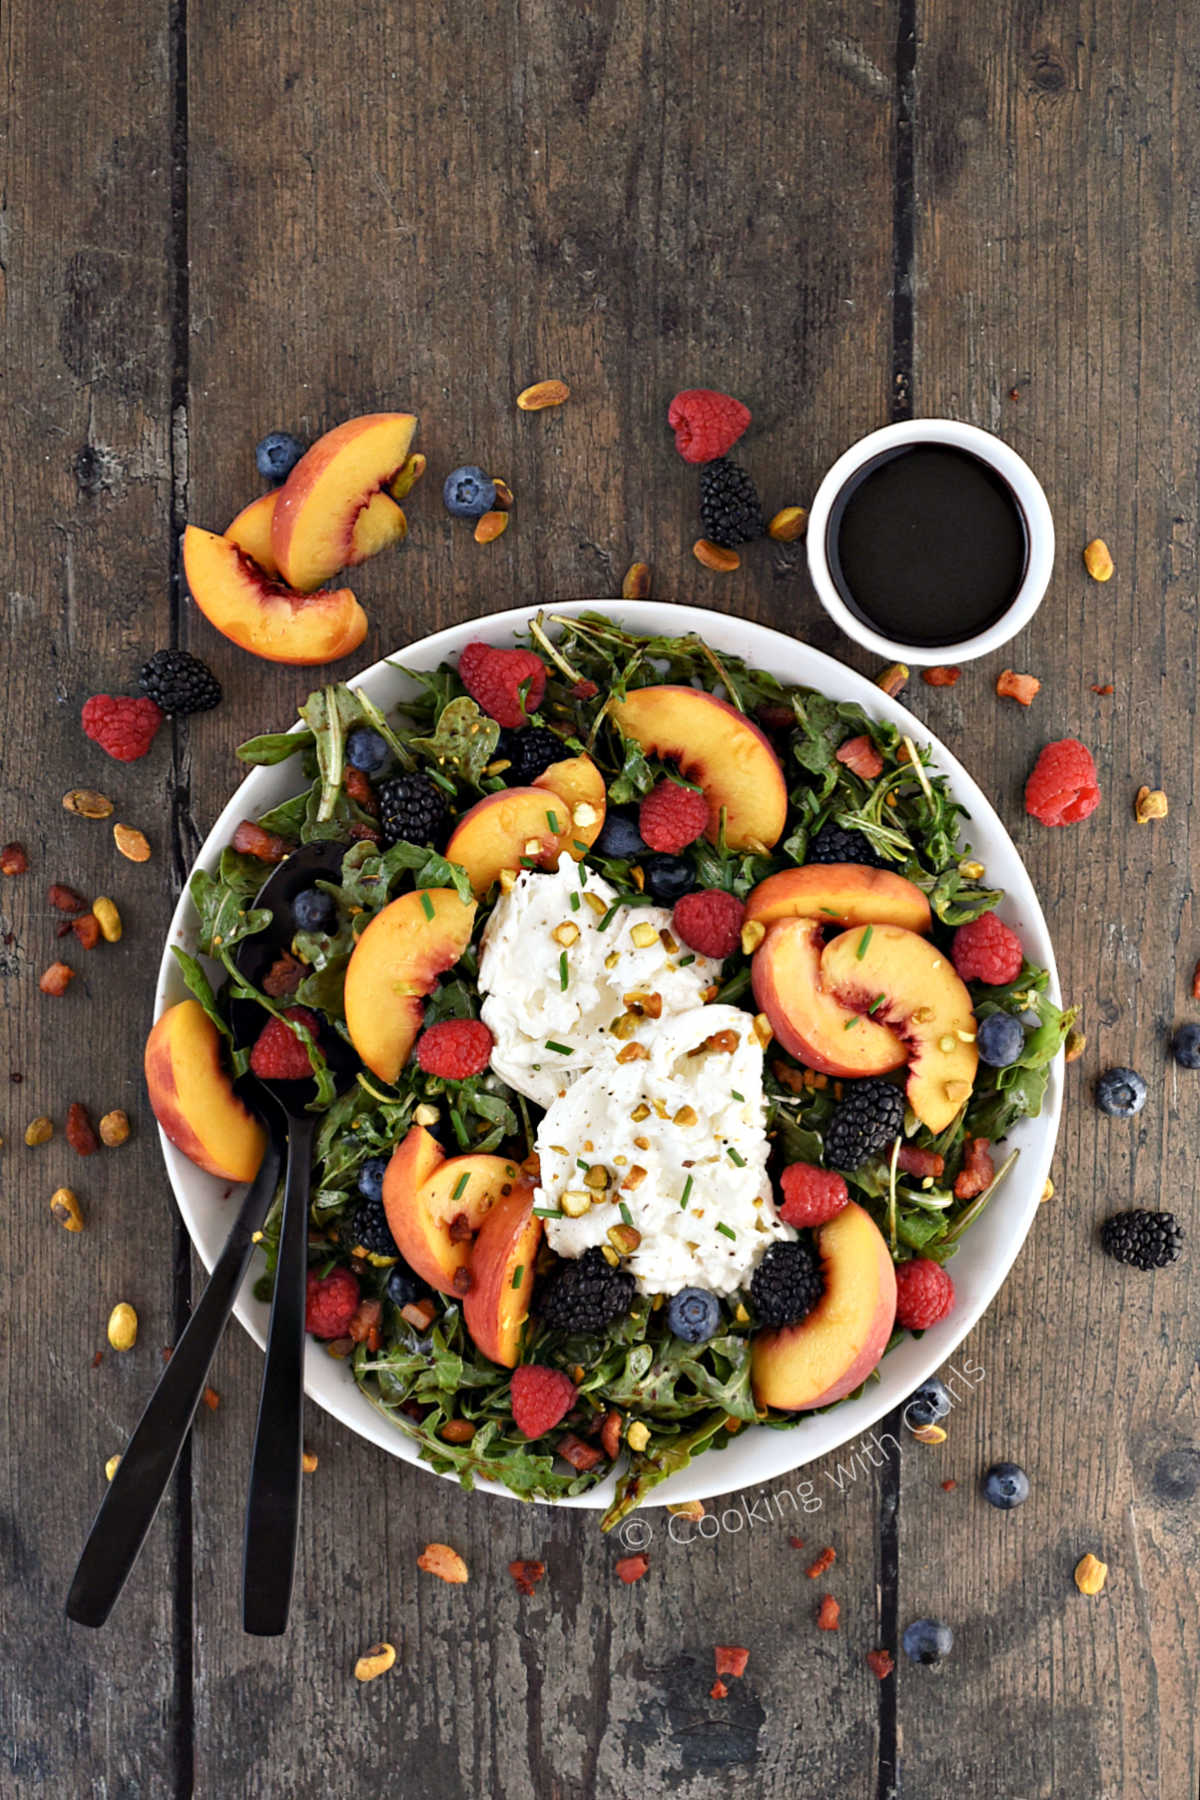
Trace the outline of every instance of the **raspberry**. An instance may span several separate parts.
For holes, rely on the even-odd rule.
[[[575,1402],[576,1388],[564,1371],[548,1366],[530,1364],[517,1367],[513,1372],[511,1383],[511,1401],[513,1418],[519,1430],[528,1438],[539,1438],[562,1421]]]
[[[703,889],[684,895],[674,906],[672,921],[676,933],[689,948],[697,953],[719,959],[730,955],[737,946],[745,912],[745,904],[732,894],[720,889]]]
[[[313,1074],[306,1045],[282,1020],[272,1017],[259,1036],[251,1052],[250,1069],[262,1080],[306,1080]],[[304,1007],[295,1007],[288,1010],[286,1018],[306,1027],[315,1040],[319,1032],[319,1021],[313,1013]]]
[[[479,640],[465,646],[459,657],[458,672],[465,688],[487,714],[508,729],[517,729],[525,724],[529,715],[537,711],[544,696],[547,672],[540,658],[530,651],[519,649],[499,650]],[[524,702],[520,691],[523,683],[529,683]]]
[[[639,828],[643,840],[650,849],[660,852],[674,853],[693,843],[703,832],[709,820],[709,806],[702,794],[665,778],[642,800],[639,812]]]
[[[432,1026],[422,1034],[417,1044],[417,1061],[425,1072],[450,1080],[461,1080],[480,1073],[488,1067],[493,1045],[493,1037],[488,1027],[480,1021],[471,1019],[449,1019]]]
[[[722,458],[741,437],[751,422],[751,413],[741,402],[716,390],[696,389],[678,392],[671,402],[668,411],[668,425],[675,433],[676,450],[687,463],[699,464]]]
[[[777,1210],[784,1222],[797,1228],[813,1228],[829,1221],[847,1205],[849,1198],[847,1185],[840,1174],[798,1161],[783,1170],[780,1181],[785,1200]]]
[[[1016,979],[1023,965],[1023,951],[1020,939],[995,913],[989,912],[957,929],[952,944],[952,959],[957,972],[964,981],[977,980],[993,985],[1004,985]]]
[[[85,734],[116,760],[127,762],[138,760],[147,753],[164,718],[164,713],[154,700],[144,697],[96,695],[88,699],[82,709],[81,718]]]
[[[358,1280],[350,1270],[337,1267],[322,1279],[312,1271],[308,1272],[306,1290],[306,1331],[320,1339],[330,1340],[345,1336],[359,1305],[360,1292]]]
[[[897,1295],[896,1324],[902,1328],[915,1331],[929,1328],[947,1316],[953,1307],[954,1287],[950,1276],[941,1266],[929,1259],[917,1258],[899,1265],[896,1270]]]
[[[1099,804],[1100,794],[1097,771],[1090,751],[1077,739],[1065,738],[1046,745],[1040,753],[1025,786],[1026,811],[1046,826],[1061,826],[1081,821],[1089,816]]]

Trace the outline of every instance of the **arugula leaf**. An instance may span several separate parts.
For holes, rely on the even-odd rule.
[[[237,746],[235,753],[243,762],[257,766],[274,765],[285,761],[298,752],[312,748],[316,741],[315,733],[311,730],[263,734],[250,739]]]
[[[272,914],[266,909],[247,908],[244,904],[245,895],[224,885],[219,876],[215,877],[203,869],[196,869],[189,884],[189,893],[199,916],[198,941],[200,950],[207,955],[217,956],[246,938],[270,926]]]
[[[414,737],[409,740],[410,749],[419,753],[445,775],[458,777],[477,785],[484,768],[493,758],[499,739],[499,724],[485,715],[474,700],[464,695],[446,702],[440,713],[434,733],[426,737]]]

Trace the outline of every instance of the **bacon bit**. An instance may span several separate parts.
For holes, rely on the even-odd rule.
[[[306,973],[305,964],[286,950],[271,966],[262,982],[263,992],[273,998],[283,998],[295,992]]]
[[[599,691],[596,683],[590,679],[584,678],[574,683],[571,689],[573,697],[583,700],[595,698]]]
[[[461,1267],[456,1270],[452,1279],[452,1289],[455,1294],[463,1297],[472,1290],[473,1280],[470,1269],[466,1267]]]
[[[817,1628],[824,1631],[831,1631],[839,1629],[840,1604],[833,1596],[826,1594],[821,1600],[817,1615]]]
[[[243,820],[238,825],[232,838],[232,848],[239,853],[249,855],[266,862],[275,863],[282,862],[296,847],[277,834],[269,832],[253,821]]]
[[[868,1652],[865,1659],[870,1669],[881,1681],[893,1672],[895,1666],[893,1658],[886,1649],[879,1649]]]
[[[417,1567],[452,1585],[465,1584],[469,1578],[469,1571],[463,1558],[449,1546],[443,1543],[433,1542],[426,1546],[417,1559]]]
[[[710,1690],[710,1697],[716,1699],[722,1699],[728,1696],[728,1689],[725,1683],[718,1677],[714,1682]]]
[[[714,1646],[715,1668],[718,1677],[729,1675],[739,1678],[743,1675],[748,1662],[749,1650],[741,1647],[718,1645]]]
[[[75,973],[69,966],[57,960],[46,968],[39,980],[39,988],[45,994],[56,997],[62,997]]]
[[[790,733],[796,725],[795,712],[790,708],[777,703],[764,702],[755,709],[756,720],[768,733],[783,734]]]
[[[475,1235],[469,1219],[465,1211],[460,1211],[451,1220],[448,1227],[448,1235],[451,1243],[459,1243],[468,1241]]]
[[[69,1105],[65,1127],[65,1136],[70,1147],[81,1156],[88,1156],[97,1152],[100,1148],[100,1142],[86,1109],[80,1102]]]
[[[789,1543],[792,1548],[799,1550],[804,1548],[805,1542],[803,1538],[793,1535],[789,1536]]]
[[[809,1566],[806,1572],[810,1579],[815,1579],[822,1575],[836,1561],[836,1551],[832,1546],[828,1546],[819,1553],[813,1564]]]
[[[29,866],[27,852],[21,844],[15,841],[6,844],[0,852],[0,874],[10,877],[26,873]]]
[[[704,1050],[719,1053],[733,1053],[737,1048],[739,1041],[737,1033],[731,1029],[723,1029],[707,1037],[700,1048]]]
[[[962,1167],[954,1183],[954,1194],[957,1199],[971,1199],[980,1194],[991,1182],[995,1173],[993,1160],[990,1154],[990,1140],[981,1137],[967,1139]]]
[[[97,1350],[94,1355],[90,1366],[94,1369],[99,1367],[103,1361],[104,1355],[103,1350]]]
[[[545,1562],[537,1560],[524,1559],[510,1562],[508,1568],[520,1592],[527,1597],[533,1596],[536,1584],[545,1576]]]
[[[897,1155],[897,1166],[900,1171],[922,1178],[930,1177],[937,1178],[943,1174],[945,1164],[943,1155],[929,1149],[903,1143]]]
[[[881,774],[884,766],[882,758],[867,734],[861,734],[845,741],[835,752],[836,759],[864,780],[873,780]]]
[[[1093,685],[1090,690],[1097,695],[1106,696],[1111,696],[1115,691],[1112,683],[1101,685]]]
[[[356,822],[349,827],[347,836],[354,841],[369,841],[376,844],[381,841],[380,831],[374,826],[364,822]]]
[[[1200,1001],[1200,962],[1198,962],[1194,969],[1191,986],[1191,997]]]
[[[957,1486],[957,1480],[950,1478],[941,1483],[943,1491],[948,1493],[954,1491]]]
[[[210,1411],[215,1412],[220,1407],[220,1394],[210,1385],[206,1385],[203,1391],[203,1402]]]
[[[628,1585],[640,1580],[647,1572],[649,1565],[649,1558],[644,1552],[618,1559],[615,1564],[615,1573],[622,1582]]]
[[[173,1346],[163,1346],[161,1352],[162,1360],[164,1364],[169,1362],[173,1353]]]
[[[1010,669],[1004,669],[996,680],[996,694],[1001,697],[1011,697],[1023,706],[1029,706],[1041,687],[1041,681],[1029,674],[1019,674]]]
[[[365,773],[347,763],[343,776],[343,787],[349,798],[371,814],[378,815],[378,803],[372,786]]]
[[[1072,1026],[1068,1031],[1064,1044],[1064,1061],[1068,1064],[1075,1062],[1083,1056],[1087,1042],[1086,1033]],[[1198,966],[1197,975],[1193,981],[1193,997],[1200,998],[1200,992],[1196,992],[1196,982],[1200,975],[1200,966]]]
[[[371,1325],[368,1330],[366,1341],[366,1346],[369,1352],[373,1354],[379,1351],[382,1340],[380,1327],[376,1325]]]
[[[938,665],[922,671],[922,678],[925,683],[933,687],[950,687],[956,684],[961,675],[961,667],[950,665]]]
[[[48,891],[48,903],[54,910],[71,915],[78,915],[87,911],[87,902],[74,890],[64,884],[52,884]]]
[[[606,1455],[611,1460],[615,1460],[619,1452],[622,1426],[622,1416],[619,1410],[611,1409],[606,1414],[601,1429],[600,1436],[601,1444]]]
[[[435,1308],[432,1300],[425,1299],[408,1303],[401,1310],[401,1317],[418,1332],[423,1333],[429,1330],[435,1315]]]
[[[579,1472],[587,1472],[604,1460],[603,1452],[593,1446],[586,1443],[573,1433],[568,1433],[562,1440],[558,1447],[558,1453]]]
[[[779,1061],[773,1061],[771,1066],[772,1072],[781,1085],[793,1093],[800,1093],[805,1091],[806,1084],[804,1071],[796,1069]]]
[[[470,1421],[462,1419],[450,1419],[440,1427],[438,1435],[445,1441],[452,1444],[463,1444],[471,1442],[476,1432],[476,1425]]]
[[[95,948],[101,937],[100,923],[90,911],[70,921],[70,928],[85,951],[89,951]]]
[[[377,1299],[363,1299],[349,1322],[348,1333],[354,1343],[361,1343],[365,1342],[372,1327],[377,1327],[382,1317],[382,1302]]]

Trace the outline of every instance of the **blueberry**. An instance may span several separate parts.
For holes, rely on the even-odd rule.
[[[476,520],[494,507],[496,496],[495,482],[478,466],[466,465],[456,469],[446,478],[443,488],[443,500],[448,511],[455,517]]]
[[[255,452],[256,467],[263,478],[276,483],[282,483],[305,453],[305,447],[294,435],[279,430],[269,433],[258,442]]]
[[[667,1324],[672,1333],[687,1344],[697,1344],[705,1342],[714,1336],[719,1327],[721,1319],[720,1307],[716,1296],[707,1290],[695,1287],[687,1287],[680,1290],[669,1299],[667,1310]]]
[[[1176,1033],[1173,1040],[1173,1053],[1176,1061],[1181,1067],[1192,1070],[1200,1069],[1200,1025],[1188,1023],[1181,1026]]]
[[[1129,1067],[1117,1067],[1100,1074],[1095,1087],[1096,1102],[1101,1111],[1112,1117],[1132,1117],[1141,1112],[1147,1097],[1147,1088],[1144,1079]]]
[[[382,1199],[383,1181],[389,1159],[385,1157],[373,1157],[364,1162],[360,1167],[357,1178],[358,1191],[365,1200],[376,1201]]]
[[[990,1504],[1001,1510],[1011,1510],[1023,1504],[1029,1496],[1030,1484],[1028,1476],[1020,1466],[1010,1461],[1002,1461],[991,1466],[985,1473],[982,1484],[984,1496]]]
[[[695,872],[689,862],[675,855],[662,853],[647,856],[642,864],[647,888],[654,900],[663,906],[672,906],[696,886]]]
[[[953,1404],[953,1397],[943,1383],[937,1378],[931,1378],[921,1385],[913,1394],[904,1409],[903,1418],[910,1429],[935,1424],[947,1416]]]
[[[1016,1061],[1024,1049],[1025,1039],[1024,1030],[1019,1020],[1010,1013],[998,1012],[989,1015],[980,1022],[977,1032],[977,1048],[980,1059],[987,1065],[998,1068],[1007,1067]]]
[[[409,1267],[401,1261],[389,1274],[385,1290],[387,1297],[398,1309],[424,1297],[426,1290],[424,1285]]]
[[[346,740],[345,752],[347,761],[352,767],[369,776],[378,774],[386,767],[391,754],[384,738],[371,727],[358,727],[351,731]]]
[[[292,912],[295,925],[299,931],[329,933],[336,927],[337,913],[336,903],[331,895],[322,889],[312,888],[300,891],[292,902]]]
[[[940,1663],[950,1652],[953,1646],[953,1634],[949,1626],[937,1619],[921,1618],[910,1623],[903,1632],[902,1639],[903,1648],[913,1662],[929,1665]]]
[[[640,834],[635,817],[625,812],[613,810],[607,813],[601,830],[593,845],[594,852],[603,857],[629,860],[643,856],[648,849]]]

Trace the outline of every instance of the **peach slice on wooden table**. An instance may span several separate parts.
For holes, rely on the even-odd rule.
[[[919,888],[900,874],[855,863],[806,864],[773,874],[752,889],[746,902],[746,922],[756,921],[768,926],[779,920],[794,917],[818,920],[827,925],[845,928],[858,924],[891,923],[924,935],[932,928],[929,901]]]
[[[386,493],[380,492],[372,497],[355,520],[349,552],[346,558],[347,567],[357,565],[391,544],[402,542],[407,535],[407,519],[402,509]],[[279,490],[272,490],[260,496],[241,511],[223,534],[270,577],[279,577],[271,542],[272,524]]]
[[[699,784],[711,809],[707,836],[716,843],[723,811],[727,846],[734,851],[776,844],[785,827],[787,810],[787,786],[780,762],[765,733],[732,705],[705,691],[674,684],[635,689],[610,701],[610,715],[619,732],[637,742],[647,753],[677,765],[684,778]]]
[[[520,1176],[516,1163],[490,1154],[470,1154],[442,1160],[439,1146],[422,1127],[414,1127],[390,1159],[383,1186],[384,1207],[391,1232],[402,1255],[420,1278],[444,1293],[455,1294],[454,1277],[470,1263],[473,1240],[493,1207],[512,1191]]]
[[[752,1341],[752,1385],[757,1404],[794,1412],[829,1405],[854,1391],[878,1364],[893,1330],[896,1305],[896,1282],[893,1262],[886,1243],[870,1216],[853,1201],[814,1233],[825,1285],[821,1298],[806,1318],[795,1324],[756,1332]]]
[[[301,666],[324,664],[345,656],[358,647],[366,634],[367,620],[351,589],[299,594],[268,576],[227,537],[188,525],[183,536],[184,572],[193,600],[212,624],[235,644],[266,660]]]
[[[821,923],[814,919],[793,916],[770,926],[751,963],[752,986],[757,1006],[767,1016],[775,1036],[783,1048],[815,1071],[837,1077],[859,1078],[878,1075],[903,1066],[909,1058],[906,1045],[894,1032],[840,1004],[822,981],[821,964],[823,944]]]
[[[469,943],[476,908],[473,901],[464,903],[452,887],[407,892],[383,908],[358,938],[347,966],[344,991],[344,1012],[351,1041],[365,1065],[385,1082],[397,1081],[422,1025],[424,997],[432,991],[439,976],[458,962]]]
[[[277,496],[272,523],[272,555],[286,582],[300,591],[315,589],[339,569],[355,561],[354,534],[360,515],[396,476],[407,459],[417,420],[409,413],[376,413],[351,419],[320,437],[294,467]],[[382,523],[390,507],[403,521],[403,513],[385,493],[386,508],[380,509],[372,531],[375,549],[390,540]]]
[[[528,1316],[534,1281],[536,1258],[543,1230],[542,1220],[533,1214],[534,1186],[522,1180],[507,1194],[496,1200],[483,1221],[470,1254],[471,1285],[463,1301],[463,1320],[476,1347],[493,1362],[512,1369],[517,1364],[521,1331]]]
[[[243,1105],[223,1064],[221,1035],[198,1001],[189,997],[163,1013],[150,1032],[144,1055],[145,1076],[152,1110],[170,1141],[194,1163],[214,1176],[237,1182],[251,1181],[259,1168],[267,1137],[258,1119]]]
[[[895,925],[867,925],[841,933],[826,945],[821,958],[821,982],[842,1004],[887,1026],[909,1046],[906,1099],[919,1120],[935,1135],[947,1128],[971,1093],[977,1068],[976,1026],[970,995],[947,954],[919,935]]]
[[[271,548],[271,529],[278,490],[271,490],[259,496],[240,511],[222,534],[244,555],[257,565],[263,574],[275,580],[279,573]]]
[[[560,819],[555,808],[549,808],[557,821],[561,843],[576,861],[580,860],[598,836],[603,826],[606,813],[606,788],[603,777],[590,757],[584,754],[564,759],[549,766],[532,784],[536,788],[545,789],[563,801],[566,813]]]
[[[463,814],[446,845],[445,856],[466,870],[475,894],[483,896],[503,871],[531,867],[549,870],[557,867],[561,846],[561,835],[566,819],[566,808],[559,795],[545,787],[513,787],[486,796]]]

